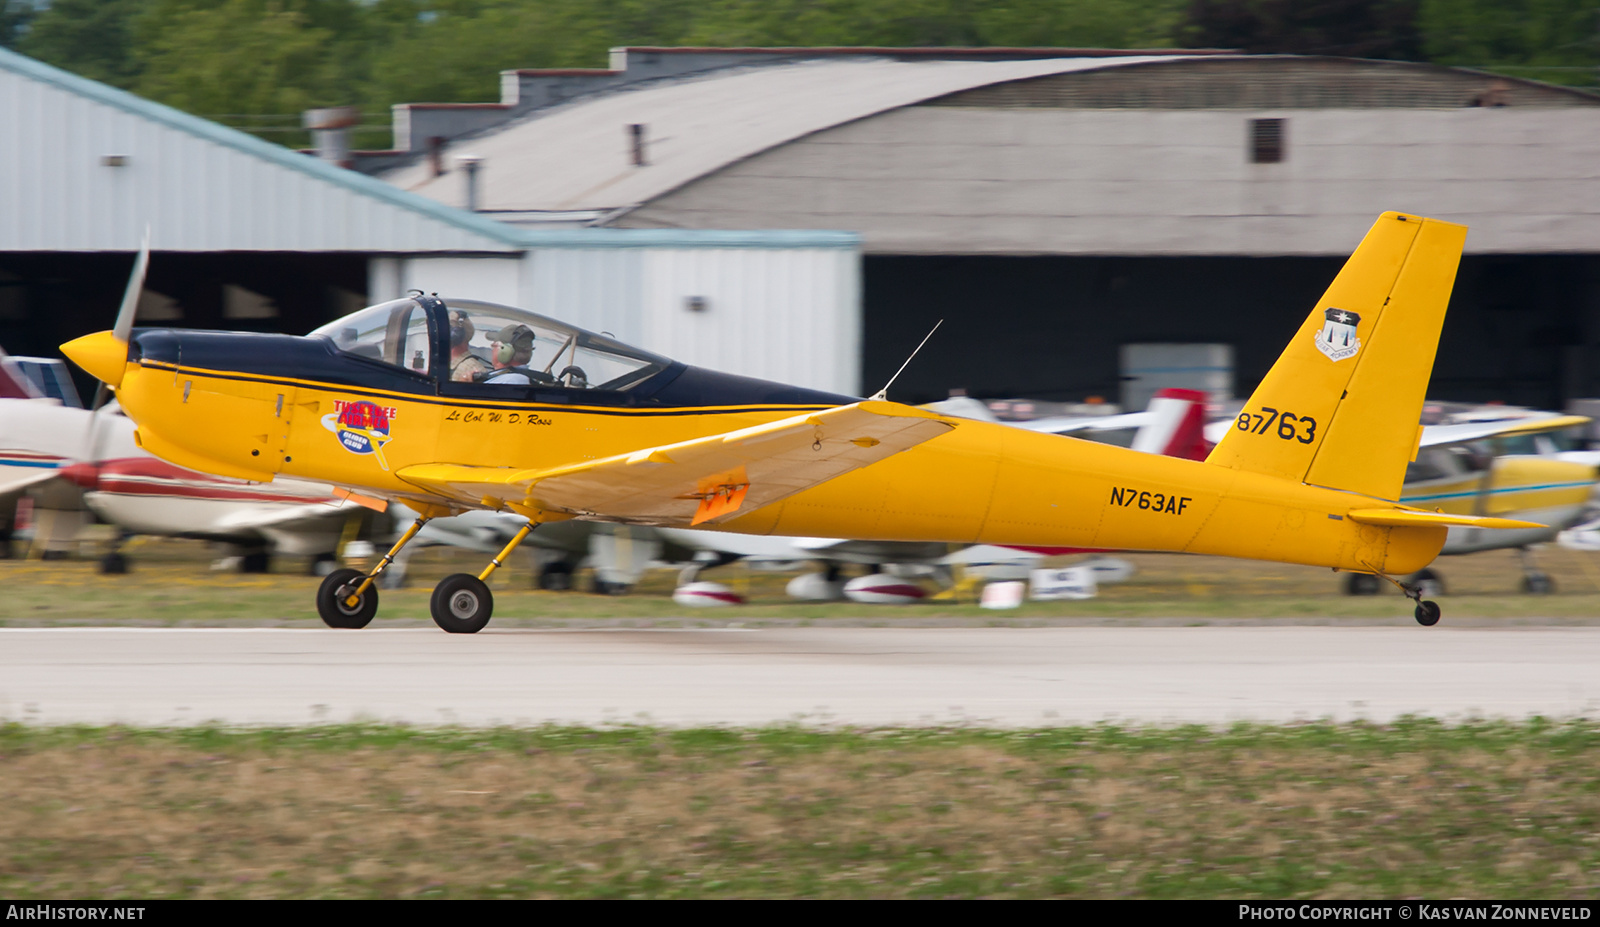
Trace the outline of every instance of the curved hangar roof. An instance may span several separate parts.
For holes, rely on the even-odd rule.
[[[1011,60],[914,60],[829,57],[728,70],[597,93],[456,142],[455,153],[480,156],[479,209],[491,212],[597,212],[602,214],[647,203],[728,166],[823,130],[919,103],[1008,108],[1135,109],[1460,109],[1492,83],[1514,107],[1592,107],[1600,103],[1595,95],[1535,82],[1428,64],[1320,57],[1169,54]],[[455,206],[465,200],[464,182],[455,170],[436,176],[424,158],[383,176],[400,188]],[[628,126],[644,125],[645,165],[634,166]]]
[[[538,111],[525,120],[456,143],[455,153],[481,156],[478,207],[486,211],[541,211],[614,210],[647,202],[729,164],[812,133],[883,112],[998,83],[1143,62],[1193,60],[1188,56],[1165,55],[1004,61],[819,60],[718,72],[704,77],[665,82],[585,98],[554,109]],[[452,205],[464,202],[463,181],[456,170],[436,177],[425,160],[387,173],[384,179],[406,190]],[[645,166],[634,166],[628,126],[644,125]]]

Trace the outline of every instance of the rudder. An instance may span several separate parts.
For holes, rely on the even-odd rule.
[[[1406,462],[1414,457],[1422,405],[1466,230],[1463,226],[1391,212],[1380,216],[1208,459],[1210,463],[1388,499],[1398,499]]]

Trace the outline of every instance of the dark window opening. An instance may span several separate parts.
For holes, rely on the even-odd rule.
[[[1285,120],[1281,118],[1250,119],[1250,147],[1252,163],[1281,163],[1284,159],[1284,150]]]

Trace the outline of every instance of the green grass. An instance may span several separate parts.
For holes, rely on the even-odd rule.
[[[950,621],[986,624],[1036,623],[1042,621],[1157,620],[1198,623],[1237,619],[1410,621],[1410,607],[1393,588],[1371,598],[1342,596],[1339,575],[1315,568],[1167,554],[1127,554],[1137,571],[1128,582],[1103,586],[1097,599],[1077,602],[1028,602],[1016,610],[986,611],[971,600],[898,606],[794,602],[783,594],[791,573],[761,573],[737,564],[706,572],[705,578],[723,582],[747,596],[747,605],[716,609],[683,608],[670,601],[676,571],[652,570],[630,596],[602,596],[581,592],[552,593],[534,590],[520,558],[493,576],[496,626],[558,625],[596,621],[691,626],[733,621],[795,623],[842,621],[871,624]],[[284,559],[273,574],[252,576],[210,569],[205,549],[195,542],[150,541],[133,548],[134,571],[125,576],[100,576],[92,561],[0,560],[0,623],[15,625],[84,624],[254,624],[319,625],[312,603],[319,580],[303,574],[303,561]],[[1534,597],[1516,593],[1519,571],[1514,553],[1502,550],[1437,562],[1450,590],[1441,600],[1447,620],[1600,622],[1600,567],[1596,555],[1551,548],[1539,554],[1541,564],[1556,580],[1558,594]],[[428,549],[414,559],[408,588],[380,591],[379,623],[426,623],[432,586],[448,572],[478,572],[483,558],[448,549]]]
[[[1442,723],[1408,718],[1394,724],[1133,728],[1108,726],[1011,731],[972,729],[855,729],[661,730],[641,727],[445,730],[363,725],[285,730],[0,727],[0,765],[9,798],[0,808],[0,892],[9,897],[1043,897],[1256,898],[1493,897],[1593,899],[1600,887],[1600,731],[1593,722]]]

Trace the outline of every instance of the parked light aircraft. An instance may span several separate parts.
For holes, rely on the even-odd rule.
[[[1404,471],[1420,440],[1419,415],[1466,228],[1436,220],[1389,212],[1379,217],[1217,447],[1202,463],[942,415],[875,397],[863,400],[694,368],[524,310],[418,293],[357,312],[304,336],[131,329],[145,252],[114,327],[63,345],[65,354],[116,391],[143,447],[175,464],[264,483],[279,475],[328,482],[372,500],[405,502],[421,516],[371,572],[335,571],[318,590],[318,612],[330,627],[365,627],[379,606],[375,578],[427,520],[467,509],[511,510],[528,519],[523,531],[478,574],[449,575],[434,589],[431,616],[447,632],[476,633],[493,614],[487,579],[519,541],[543,522],[578,519],[804,536],[1184,551],[1312,565],[1389,577],[1414,600],[1417,621],[1434,625],[1441,610],[1396,578],[1423,568],[1441,550],[1448,527],[1525,528],[1532,522],[1422,510],[1399,502]],[[456,345],[488,352],[495,370],[480,380],[452,376],[452,310],[473,322]]]
[[[253,484],[178,467],[156,458],[136,445],[133,423],[110,406],[95,413],[45,398],[0,398],[0,494],[16,494],[28,489],[41,500],[34,513],[36,533],[55,534],[57,546],[68,544],[83,522],[82,507],[126,533],[196,538],[224,544],[236,555],[242,572],[265,572],[270,551],[330,563],[350,516],[363,510],[331,495],[334,487],[286,479],[269,484]],[[125,573],[128,559],[119,549],[101,558],[102,572]]]
[[[1523,567],[1522,591],[1539,595],[1553,591],[1553,582],[1536,564],[1529,546],[1547,542],[1582,519],[1591,506],[1597,478],[1594,452],[1564,451],[1549,438],[1554,433],[1589,423],[1587,417],[1526,410],[1500,410],[1498,419],[1481,419],[1423,426],[1416,459],[1407,466],[1400,502],[1448,513],[1492,516],[1539,522],[1537,527],[1507,530],[1489,530],[1466,526],[1451,526],[1440,554],[1446,556],[1509,548],[1518,548]],[[1344,592],[1350,595],[1375,595],[1382,586],[1374,574],[1350,573],[1344,578]],[[1408,581],[1429,596],[1444,593],[1443,577],[1430,566],[1410,576]],[[1208,438],[1217,438],[1236,425],[1230,420],[1206,425]]]
[[[1516,445],[1534,445],[1530,439],[1590,422],[1585,416],[1550,415],[1509,420],[1427,426],[1417,460],[1409,466],[1401,502],[1464,514],[1487,515],[1540,522],[1549,527],[1496,531],[1461,526],[1450,529],[1440,555],[1454,555],[1511,547],[1519,549],[1523,572],[1521,590],[1533,594],[1553,592],[1553,582],[1535,563],[1529,546],[1554,540],[1561,531],[1579,522],[1591,505],[1596,483],[1596,469],[1592,462],[1565,456],[1573,452],[1508,453]],[[1411,577],[1412,582],[1443,592],[1443,580],[1435,570],[1427,568]],[[1362,588],[1352,585],[1346,591],[1363,592]]]
[[[90,411],[82,408],[62,361],[44,358],[15,358],[0,350],[0,501],[8,515],[24,492],[33,500],[34,551],[43,557],[70,549],[90,512],[127,535],[142,534],[201,539],[221,544],[242,572],[266,572],[271,553],[312,557],[313,572],[325,573],[334,569],[336,549],[351,520],[366,511],[332,495],[334,487],[286,479],[269,484],[254,484],[174,466],[139,448],[134,438],[135,425],[111,403]],[[129,562],[119,542],[99,561],[102,572],[125,573]]]

